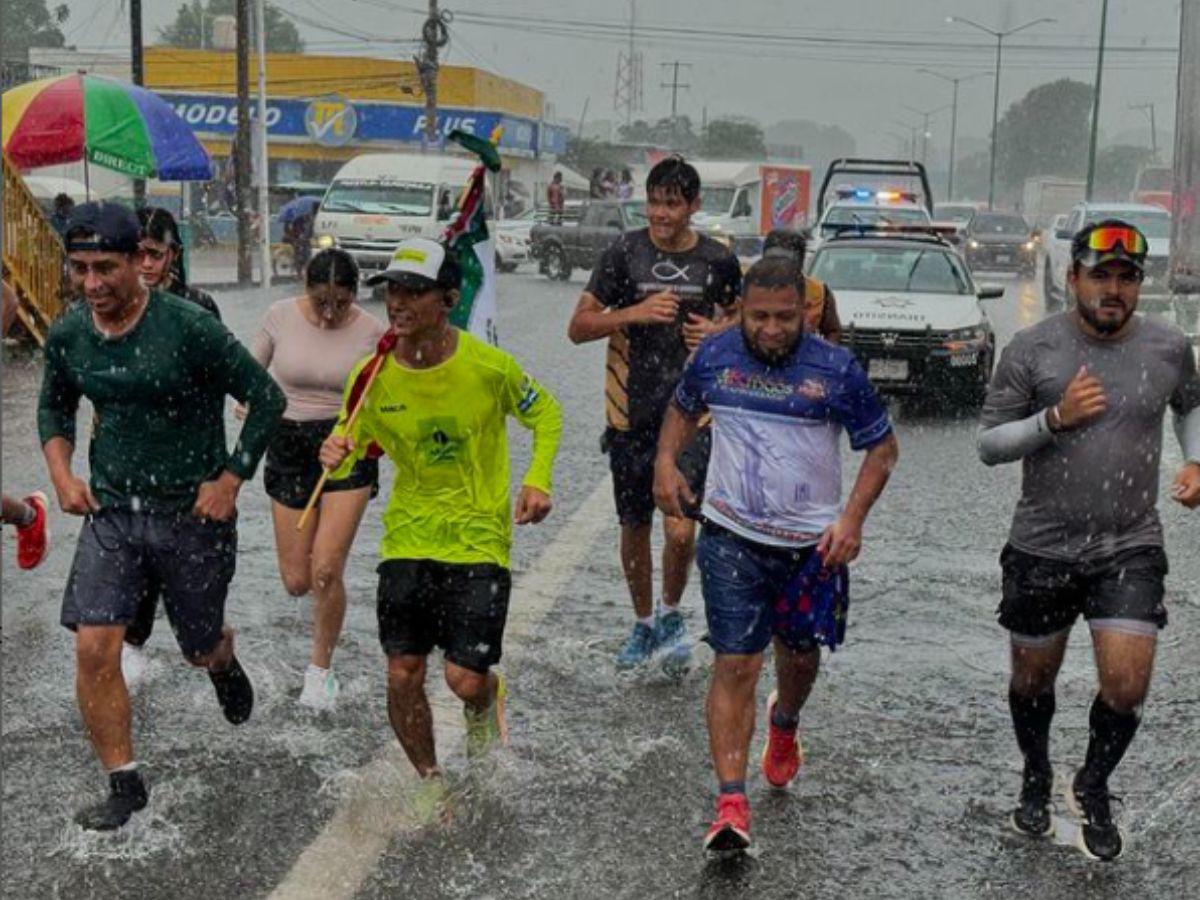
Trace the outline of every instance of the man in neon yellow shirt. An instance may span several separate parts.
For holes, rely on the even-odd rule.
[[[551,472],[563,425],[558,402],[520,367],[510,355],[449,324],[449,314],[460,297],[461,269],[443,243],[414,238],[400,243],[387,270],[367,283],[387,283],[387,313],[397,339],[393,352],[386,354],[352,430],[339,427],[323,444],[320,456],[323,466],[347,471],[375,442],[396,465],[396,477],[384,519],[377,607],[381,641],[388,658],[388,713],[397,738],[420,776],[438,793],[442,790],[434,743],[431,712],[424,688],[427,655],[437,646],[444,650],[446,683],[464,703],[469,755],[478,755],[504,736],[504,682],[491,668],[499,661],[511,583],[508,567],[512,525],[541,522],[550,512]],[[532,460],[511,516],[506,417],[512,416],[534,433]],[[362,361],[350,375],[341,421],[347,421],[358,376],[376,357]]]

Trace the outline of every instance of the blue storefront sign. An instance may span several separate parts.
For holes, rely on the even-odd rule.
[[[266,117],[269,137],[273,138],[312,142],[324,146],[342,146],[351,142],[418,143],[423,139],[426,119],[423,108],[390,103],[354,102],[335,97],[268,99]],[[438,111],[437,132],[443,138],[456,128],[481,136],[489,136],[498,124],[504,127],[499,147],[504,152],[520,156],[534,156],[540,153],[562,154],[566,145],[566,129],[541,123],[534,120],[485,110],[443,108]],[[162,93],[163,97],[199,136],[232,136],[236,129],[237,119],[236,99],[232,96]],[[252,118],[257,112],[252,104]]]

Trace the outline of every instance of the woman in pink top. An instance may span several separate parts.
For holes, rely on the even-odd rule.
[[[343,575],[348,553],[368,501],[378,492],[378,460],[362,460],[347,478],[327,482],[321,499],[303,532],[297,531],[298,520],[322,472],[318,457],[319,448],[336,423],[348,374],[359,360],[373,353],[387,326],[355,303],[359,279],[358,267],[347,252],[329,248],[312,257],[306,269],[305,295],[279,301],[270,306],[251,351],[285,392],[288,402],[284,418],[268,449],[264,469],[264,485],[272,504],[279,568],[285,586],[291,596],[315,595],[313,648],[299,703],[318,709],[333,710],[340,687],[331,667],[332,655],[342,627],[347,603]]]

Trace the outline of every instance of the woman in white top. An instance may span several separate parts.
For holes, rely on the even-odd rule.
[[[271,499],[280,574],[290,595],[315,594],[313,648],[299,703],[318,709],[332,710],[340,688],[332,670],[332,657],[345,617],[346,593],[343,577],[348,553],[368,501],[378,492],[378,460],[364,459],[345,480],[329,481],[303,532],[297,531],[298,520],[322,472],[318,457],[319,447],[336,423],[347,379],[356,362],[373,353],[387,326],[355,303],[359,279],[358,267],[347,252],[331,248],[314,255],[306,269],[306,294],[271,305],[253,342],[252,353],[281,386],[288,400],[285,416],[268,449],[264,469],[264,486]]]

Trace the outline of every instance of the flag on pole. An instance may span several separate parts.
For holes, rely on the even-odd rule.
[[[471,173],[459,203],[458,213],[444,231],[442,239],[456,256],[463,275],[459,302],[451,314],[452,324],[494,345],[498,344],[496,321],[497,316],[495,258],[494,246],[487,227],[485,204],[487,170],[498,172],[502,165],[497,149],[502,131],[498,126],[486,140],[459,130],[452,131],[449,138],[479,157],[480,163]]]

